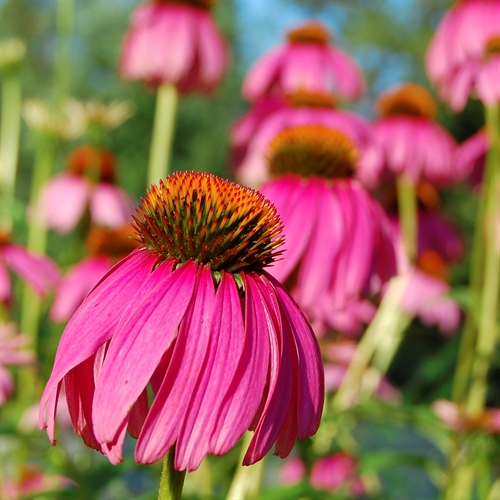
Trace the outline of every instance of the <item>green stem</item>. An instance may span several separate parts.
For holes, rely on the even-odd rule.
[[[51,140],[41,140],[37,149],[32,181],[30,199],[30,208],[31,212],[29,220],[27,243],[27,248],[31,251],[40,254],[45,254],[47,239],[47,230],[44,224],[39,220],[38,216],[37,208],[39,200],[39,196],[42,186],[47,183],[50,177],[52,168],[54,162],[56,143]],[[25,284],[22,298],[20,330],[31,335],[32,345],[36,350],[38,335],[38,326],[41,309],[41,299]]]
[[[0,127],[0,193],[2,198],[0,219],[0,223],[3,230],[10,232],[12,228],[12,217],[14,201],[15,184],[19,147],[19,141],[21,122],[21,88],[20,81],[17,74],[11,75],[5,77],[2,83],[2,113]]]
[[[396,180],[397,188],[400,229],[407,256],[410,262],[414,265],[417,254],[417,228],[418,224],[417,213],[417,201],[414,184],[409,180],[403,176],[398,176]]]
[[[56,51],[54,65],[54,101],[57,108],[67,99],[70,93],[71,81],[71,39],[74,21],[74,0],[58,0],[57,4],[56,25],[57,32]]]
[[[408,278],[403,276],[398,276],[390,280],[386,293],[383,298],[376,314],[363,336],[357,347],[356,352],[351,362],[333,401],[334,407],[341,410],[346,410],[355,402],[361,383],[363,375],[371,360],[383,335],[393,335],[397,337],[397,332],[402,324],[401,319],[400,300],[407,286]]]
[[[227,500],[249,500],[258,498],[261,486],[265,457],[258,462],[250,466],[243,466],[242,463],[249,445],[253,437],[253,433],[247,432],[243,437],[242,446],[238,465],[227,495]]]
[[[165,457],[163,463],[159,490],[158,495],[158,500],[180,500],[182,497],[182,493],[186,471],[177,471],[175,468],[175,445],[169,451]]]
[[[163,179],[169,174],[169,162],[174,133],[176,112],[178,96],[176,87],[170,84],[163,84],[158,90],[150,153],[148,173],[148,186],[158,183],[159,179]]]
[[[500,251],[498,247],[498,220],[500,212],[500,171],[499,152],[500,130],[499,120],[500,116],[500,106],[495,106],[487,109],[487,127],[493,137],[493,144],[488,153],[486,165],[485,180],[487,184],[485,212],[482,225],[484,245],[484,260],[483,281],[477,340],[475,356],[472,368],[471,385],[467,402],[466,410],[469,415],[475,416],[481,412],[486,400],[488,384],[487,377],[498,338],[498,312],[500,285]]]

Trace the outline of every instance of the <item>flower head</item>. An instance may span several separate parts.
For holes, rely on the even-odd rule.
[[[94,223],[111,228],[118,228],[129,221],[132,213],[132,202],[128,195],[115,184],[115,174],[116,170],[114,157],[109,151],[88,145],[83,145],[72,151],[66,160],[66,172],[58,174],[51,179],[42,189],[39,203],[39,217],[50,228],[62,233],[66,233],[74,229],[88,206],[91,218]]]
[[[0,42],[0,75],[5,75],[10,74],[16,71],[26,52],[26,44],[21,40],[17,38],[12,38]]]
[[[426,68],[430,79],[436,86],[442,98],[456,111],[460,111],[465,105],[469,96],[478,97],[485,105],[489,106],[500,103],[500,86],[498,77],[500,69],[500,7],[498,0],[464,0],[454,4],[441,21],[428,47],[426,55]]]
[[[399,85],[388,90],[381,95],[377,102],[380,118],[374,123],[374,132],[377,139],[383,149],[385,169],[392,174],[403,175],[416,184],[423,179],[438,185],[446,185],[456,181],[460,178],[460,174],[455,168],[453,162],[456,144],[452,135],[432,119],[436,111],[436,105],[432,96],[424,87],[411,83]],[[377,158],[372,167],[364,167],[375,171],[382,179],[384,172],[380,168]]]
[[[203,0],[162,0],[160,1],[149,1],[139,6],[133,14],[132,25],[123,42],[120,65],[121,76],[128,80],[140,80],[154,86],[166,83],[174,84],[180,93],[187,93],[195,91],[210,92],[218,85],[222,78],[229,59],[228,49],[210,14],[209,9],[214,2]]]
[[[363,94],[365,87],[363,75],[357,63],[349,56],[339,49],[329,44],[330,34],[324,25],[316,21],[310,21],[288,32],[286,43],[270,51],[258,60],[250,69],[243,83],[242,93],[249,101],[254,102],[266,95],[275,94],[281,95],[302,90],[313,92],[333,93],[343,98],[350,99],[357,99]]]
[[[87,445],[99,450],[115,464],[122,459],[122,447],[126,431],[138,438],[135,454],[136,462],[149,463],[162,459],[170,448],[176,444],[175,467],[179,470],[197,468],[205,455],[227,453],[248,428],[255,432],[243,462],[247,465],[261,459],[276,442],[275,453],[283,458],[289,454],[297,437],[303,438],[314,434],[318,428],[323,402],[324,381],[319,349],[311,329],[300,310],[280,284],[263,269],[279,254],[280,223],[273,206],[260,194],[209,174],[197,173],[176,173],[148,191],[132,223],[142,246],[119,262],[89,294],[68,324],[57,351],[53,372],[43,394],[40,411],[40,427],[47,427],[50,438],[54,440],[55,411],[60,388],[63,383],[75,431],[82,436]],[[148,385],[152,388],[153,400],[149,402]]]
[[[282,259],[269,270],[279,280],[286,284],[299,304],[312,320],[319,335],[329,326],[346,333],[357,333],[363,323],[371,320],[375,307],[365,299],[379,291],[379,286],[395,273],[395,256],[390,225],[381,208],[354,177],[359,151],[352,140],[344,132],[317,125],[289,127],[279,133],[272,142],[267,155],[269,171],[274,176],[260,188],[261,192],[275,204],[283,221],[287,249]]]
[[[273,139],[281,132],[291,127],[308,126],[317,126],[340,130],[353,141],[357,151],[356,175],[364,179],[374,175],[371,170],[379,171],[383,166],[382,150],[376,141],[368,121],[352,112],[336,108],[336,101],[333,96],[322,92],[313,92],[301,90],[282,97],[266,98],[256,103],[253,109],[237,121],[232,131],[233,156],[235,160],[235,176],[243,183],[253,186],[259,185],[270,178],[269,165],[266,157]]]

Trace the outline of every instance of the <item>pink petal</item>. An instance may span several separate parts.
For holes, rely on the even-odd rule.
[[[11,296],[11,282],[9,274],[5,266],[5,263],[2,255],[0,253],[0,301],[4,303],[9,303]]]
[[[130,221],[133,208],[132,202],[126,193],[118,187],[107,183],[100,183],[95,186],[92,192],[90,202],[90,210],[93,221],[97,224],[103,225],[112,228],[118,228]]]
[[[84,178],[70,174],[59,174],[52,178],[46,186],[41,190],[39,205],[42,219],[48,227],[62,233],[73,231],[84,212],[90,192],[90,185]]]
[[[215,293],[211,272],[206,268],[202,267],[193,277],[196,281],[189,288],[192,293],[192,298],[182,319],[172,355],[164,380],[154,400],[145,422],[138,441],[135,453],[137,463],[152,463],[163,458],[171,446],[180,438],[179,434],[185,419],[191,410],[190,402],[193,393],[198,385],[206,357],[210,333],[210,326],[213,314]],[[180,470],[180,461],[176,452],[175,467]],[[197,265],[190,263],[193,267]]]
[[[93,414],[96,438],[102,443],[113,443],[132,407],[146,386],[162,356],[177,335],[177,330],[191,298],[196,272],[196,264],[188,261],[172,273],[172,261],[164,261],[143,282],[135,300],[129,300],[120,320],[114,331],[101,375],[97,384]]]
[[[177,459],[180,469],[196,470],[204,456],[209,452],[211,437],[215,430],[217,418],[221,410],[223,398],[230,386],[241,358],[244,345],[245,335],[240,301],[237,288],[231,273],[223,272],[215,297],[214,312],[210,329],[210,335],[207,358],[204,369],[190,404],[190,410],[186,417],[176,449]],[[235,436],[235,441],[240,438]]]
[[[134,298],[141,285],[150,273],[157,259],[156,254],[140,249],[133,252],[114,266],[87,297],[68,324],[62,336],[57,350],[52,373],[43,393],[40,405],[39,428],[49,428],[48,435],[53,441],[55,417],[54,411],[57,407],[57,396],[62,378],[72,369],[93,355],[111,336],[129,302],[134,302]],[[116,290],[120,290],[120,301],[116,297]],[[49,410],[45,417],[45,411],[48,404]]]

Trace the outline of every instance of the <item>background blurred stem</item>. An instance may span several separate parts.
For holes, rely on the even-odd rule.
[[[471,385],[468,397],[466,409],[468,414],[474,416],[480,413],[486,401],[488,385],[488,372],[495,349],[498,336],[498,329],[497,325],[500,281],[500,250],[498,246],[498,221],[500,210],[500,153],[499,149],[500,133],[500,106],[495,106],[486,109],[488,131],[492,136],[492,145],[487,156],[484,181],[486,185],[484,192],[486,196],[484,219],[480,228],[483,233],[484,264],[482,292],[479,315],[478,335],[471,375]]]
[[[259,498],[259,494],[261,487],[265,457],[258,462],[250,466],[243,466],[242,463],[247,450],[253,436],[252,432],[247,431],[243,437],[241,445],[241,451],[237,467],[227,495],[227,500],[250,500]]]
[[[346,410],[353,404],[359,391],[363,375],[373,356],[382,335],[385,336],[397,337],[400,324],[400,301],[408,283],[408,278],[405,276],[398,276],[390,279],[387,289],[375,316],[365,332],[357,347],[355,354],[351,362],[333,401],[334,407],[341,410]]]
[[[56,51],[54,65],[54,103],[57,109],[69,96],[71,84],[71,40],[74,22],[74,0],[57,0],[56,26],[57,32]]]
[[[400,230],[405,248],[406,254],[411,264],[414,264],[417,254],[417,227],[418,223],[417,214],[417,199],[413,182],[403,176],[397,176],[396,182],[397,186],[398,206],[399,214]]]
[[[173,446],[164,458],[158,496],[158,500],[180,500],[182,497],[182,492],[186,471],[177,471],[174,466],[175,460],[175,446]]]
[[[158,90],[152,136],[149,163],[147,183],[147,189],[152,184],[156,184],[160,179],[164,179],[169,174],[169,163],[173,139],[178,95],[176,87],[170,84],[163,84]]]
[[[19,78],[17,73],[12,75],[6,75],[2,82],[2,111],[0,127],[0,194],[2,199],[1,206],[1,217],[0,222],[3,230],[10,232],[12,228],[12,216],[14,200],[15,181],[17,168],[19,145],[19,141],[21,122],[21,87]]]

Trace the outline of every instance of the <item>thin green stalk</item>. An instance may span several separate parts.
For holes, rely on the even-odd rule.
[[[158,495],[158,500],[180,500],[182,497],[182,493],[186,471],[177,471],[174,466],[175,462],[175,445],[169,451],[165,457],[163,463],[159,490]]]
[[[49,180],[54,162],[56,149],[56,145],[55,141],[47,139],[48,140],[41,140],[37,149],[32,181],[30,199],[30,213],[28,230],[27,247],[30,251],[40,254],[45,253],[47,238],[47,229],[41,222],[38,217],[37,207],[40,193],[42,186]],[[25,284],[22,298],[20,328],[22,332],[28,333],[31,337],[31,344],[36,350],[38,335],[38,326],[41,309],[41,299]]]
[[[253,500],[259,498],[259,494],[261,487],[265,457],[258,462],[250,466],[243,466],[242,463],[248,447],[253,437],[253,433],[247,431],[243,438],[241,451],[238,465],[227,495],[227,500]]]
[[[417,199],[413,182],[403,176],[398,176],[396,180],[397,188],[400,229],[407,256],[410,262],[414,265],[417,254],[417,228],[418,224],[417,215]]]
[[[150,152],[148,175],[147,181],[149,186],[158,183],[159,179],[163,179],[169,174],[169,163],[174,132],[178,93],[176,87],[170,84],[163,84],[158,90]]]
[[[2,83],[2,113],[0,127],[0,194],[2,198],[0,218],[0,223],[3,230],[10,232],[12,228],[12,218],[14,199],[15,182],[17,167],[21,121],[21,89],[20,80],[17,74],[5,76]]]
[[[358,393],[364,373],[370,362],[383,335],[397,335],[398,328],[400,324],[400,304],[401,298],[408,284],[408,278],[403,276],[398,276],[391,279],[386,292],[375,316],[358,345],[354,356],[351,362],[339,388],[333,400],[333,404],[337,409],[344,410],[348,409],[354,402]]]
[[[55,57],[54,64],[54,102],[57,108],[69,97],[71,84],[71,40],[74,22],[74,0],[58,0],[57,4],[56,23],[57,36]]]
[[[500,252],[498,246],[498,219],[500,212],[500,166],[499,155],[500,127],[499,123],[500,113],[500,106],[487,108],[487,128],[493,136],[493,145],[488,153],[485,173],[487,185],[486,195],[487,197],[483,224],[481,226],[484,232],[484,261],[483,282],[476,351],[472,371],[472,381],[468,397],[466,409],[467,413],[473,416],[479,414],[484,407],[487,394],[487,376],[498,339],[498,312],[500,285]]]

